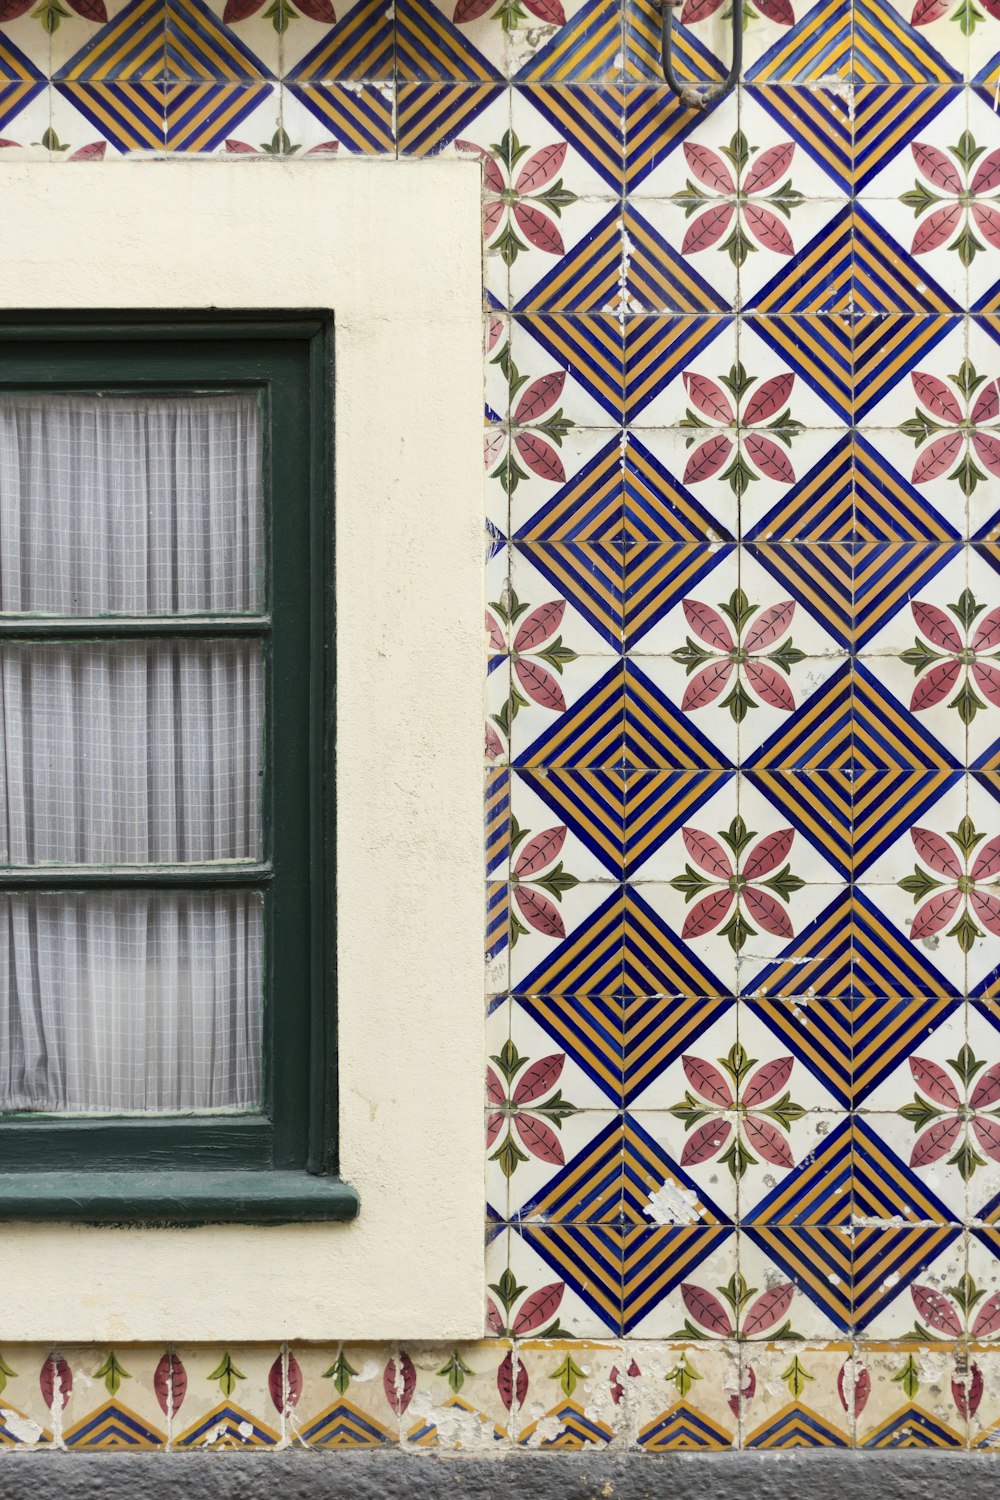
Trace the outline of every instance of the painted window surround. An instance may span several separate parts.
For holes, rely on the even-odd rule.
[[[481,872],[481,771],[477,754],[482,720],[481,309],[480,174],[478,162],[355,161],[314,177],[297,162],[189,160],[119,162],[94,194],[92,174],[22,162],[0,168],[2,306],[9,309],[333,308],[336,321],[335,466],[337,628],[337,933],[341,1171],[361,1194],[361,1216],[348,1224],[123,1229],[72,1224],[9,1224],[2,1229],[7,1340],[462,1339],[481,1335],[483,1269]],[[443,1116],[427,1080],[444,1064],[449,1076],[449,1111]]]

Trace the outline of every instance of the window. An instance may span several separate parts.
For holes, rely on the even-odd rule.
[[[0,328],[0,1162],[0,1216],[151,1222],[352,1218],[358,1196],[337,1178],[332,850],[333,526],[328,435],[332,432],[332,326],[324,315],[188,316],[181,314],[9,316]]]

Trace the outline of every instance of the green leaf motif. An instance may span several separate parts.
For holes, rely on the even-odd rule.
[[[727,938],[731,947],[735,953],[739,953],[745,945],[748,938],[757,935],[757,931],[746,920],[738,909],[719,930],[720,934]]]
[[[288,2],[288,0],[272,0],[272,4],[263,12],[264,18],[270,19],[276,32],[280,34],[286,30],[290,21],[298,18],[297,13]]]
[[[206,1378],[211,1381],[218,1381],[220,1389],[225,1396],[231,1396],[236,1386],[237,1382],[246,1378],[232,1360],[230,1355],[227,1351],[215,1369]]]
[[[967,911],[964,911],[955,926],[947,931],[947,936],[956,938],[962,952],[968,954],[972,949],[977,938],[983,938],[984,934]]]
[[[33,18],[38,19],[47,33],[52,36],[58,28],[61,20],[69,17],[70,12],[62,7],[57,0],[42,0],[41,4],[31,13]]]
[[[738,677],[735,686],[724,699],[720,700],[720,707],[728,709],[734,722],[739,724],[744,721],[749,711],[759,706],[743,685],[742,679]]]
[[[446,1377],[453,1393],[458,1394],[462,1388],[466,1376],[472,1374],[472,1370],[463,1360],[456,1349],[446,1363],[437,1373],[439,1376]]]
[[[733,1179],[738,1182],[745,1173],[748,1166],[756,1164],[758,1159],[750,1153],[739,1137],[736,1137],[718,1160],[727,1166]]]
[[[16,1377],[17,1372],[10,1367],[0,1355],[0,1393],[4,1390],[8,1378]]]
[[[782,1373],[781,1378],[787,1385],[791,1395],[796,1399],[801,1396],[806,1387],[806,1383],[816,1379],[806,1371],[796,1354],[786,1370]]]
[[[764,886],[772,890],[787,903],[791,894],[803,888],[806,883],[803,879],[792,874],[790,865],[786,864],[782,870],[760,883]]]
[[[703,1378],[688,1361],[687,1356],[682,1354],[677,1364],[669,1371],[663,1377],[666,1382],[672,1382],[680,1398],[684,1399],[691,1389],[695,1381],[701,1380]]]
[[[986,605],[978,603],[973,592],[967,587],[961,594],[957,603],[948,605],[948,609],[952,612],[967,631],[981,612],[986,609]]]
[[[961,1080],[966,1090],[979,1072],[986,1066],[985,1060],[978,1060],[969,1043],[964,1043],[959,1050],[955,1058],[947,1060],[950,1067],[954,1070]]]
[[[549,1375],[549,1379],[558,1380],[565,1395],[571,1397],[576,1387],[578,1380],[584,1378],[584,1371],[578,1367],[570,1355],[567,1353],[560,1365]]]
[[[119,1361],[114,1351],[112,1349],[103,1363],[95,1372],[95,1378],[104,1380],[106,1388],[111,1395],[115,1395],[119,1388],[123,1379],[131,1379],[130,1374]]]
[[[508,1315],[513,1306],[526,1289],[526,1285],[520,1285],[516,1282],[516,1278],[509,1268],[505,1268],[497,1283],[489,1285],[488,1289],[495,1293],[504,1310]]]
[[[912,1355],[909,1355],[903,1367],[892,1378],[893,1382],[901,1384],[908,1399],[913,1399],[917,1394],[920,1388],[919,1373]]]
[[[914,1093],[914,1103],[902,1106],[896,1111],[901,1117],[910,1121],[913,1125],[915,1131],[919,1132],[942,1115],[943,1111],[936,1108],[918,1094]]]
[[[913,190],[900,195],[899,201],[905,206],[910,207],[914,210],[914,216],[918,217],[925,212],[933,205],[943,201],[939,196],[930,192],[924,184],[918,180],[915,184]]]
[[[324,1373],[323,1378],[331,1378],[340,1394],[344,1394],[349,1388],[352,1377],[356,1377],[358,1373],[348,1362],[342,1348],[335,1361]]]
[[[912,895],[915,903],[922,901],[931,891],[940,887],[942,883],[934,878],[919,866],[914,865],[914,875],[905,877],[898,882],[899,888]]]
[[[957,830],[949,831],[949,835],[959,847],[967,860],[977,845],[986,837],[985,833],[977,831],[971,818],[966,815],[960,821]]]

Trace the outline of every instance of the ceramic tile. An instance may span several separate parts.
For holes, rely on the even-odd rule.
[[[487,1058],[483,1075],[487,1279],[483,1340],[455,1345],[12,1346],[0,1348],[0,1446],[382,1449],[460,1453],[816,1447],[1000,1448],[1000,1153],[992,1089],[1000,1057],[1000,897],[993,857],[1000,792],[1000,692],[992,618],[1000,612],[1000,113],[1000,22],[980,0],[754,0],[743,8],[743,77],[733,94],[704,110],[689,108],[663,85],[655,0],[275,0],[11,0],[0,23],[0,157],[98,165],[134,153],[337,160],[358,155],[471,156],[483,170],[485,619],[484,882]],[[684,81],[701,89],[724,76],[732,37],[728,5],[686,0],[675,15],[675,63]]]

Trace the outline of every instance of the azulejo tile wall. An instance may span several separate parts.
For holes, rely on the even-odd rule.
[[[658,14],[649,0],[395,0],[83,0],[0,0],[0,151],[77,164],[138,152],[312,155],[470,153],[483,163],[485,426],[489,665],[485,771],[488,1060],[484,1117],[489,1271],[483,1342],[458,1348],[2,1348],[0,1442],[85,1447],[406,1446],[449,1449],[1000,1445],[1000,636],[1000,5],[984,0],[748,0],[742,87],[706,114],[683,108],[658,80]],[[727,71],[729,18],[724,0],[683,0],[677,31],[678,70],[697,83]]]

